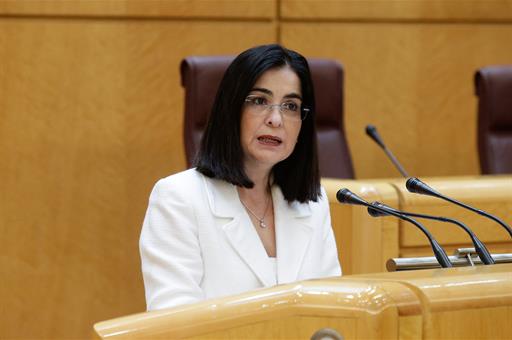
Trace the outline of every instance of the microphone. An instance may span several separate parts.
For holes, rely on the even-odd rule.
[[[419,179],[414,177],[412,177],[407,180],[406,185],[407,190],[412,193],[427,195],[439,198],[464,208],[474,212],[480,215],[488,218],[496,222],[506,229],[510,236],[512,237],[512,229],[504,222],[501,219],[479,209],[474,208],[470,206],[456,200],[443,195],[436,191],[426,184]]]
[[[366,134],[371,138],[383,149],[387,156],[398,170],[404,178],[410,177],[392,153],[385,145],[377,130],[375,126],[371,125],[367,125],[366,128]]]
[[[359,205],[365,206],[394,216],[409,222],[413,224],[421,230],[428,238],[435,256],[438,261],[443,268],[451,267],[453,266],[444,250],[425,227],[421,224],[413,219],[402,214],[391,211],[386,210],[377,206],[373,206],[346,188],[338,190],[337,195],[336,194],[337,200],[341,203]]]
[[[434,220],[451,223],[456,225],[462,228],[470,237],[473,243],[475,249],[482,262],[487,265],[491,264],[495,264],[495,262],[491,255],[485,246],[471,230],[464,224],[454,219],[443,217],[434,216],[407,212],[397,210],[379,202],[374,202],[370,204],[373,206],[377,206],[385,210],[391,211],[402,214],[407,216],[427,219]],[[371,216],[376,217],[385,216],[389,214],[376,210],[372,207],[368,207],[368,212]]]

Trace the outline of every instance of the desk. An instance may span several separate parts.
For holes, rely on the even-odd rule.
[[[327,279],[306,281],[257,290],[238,295],[165,310],[137,314],[97,323],[94,328],[98,338],[156,338],[160,337],[194,339],[256,338],[277,339],[287,338],[307,339],[319,329],[327,327],[335,330],[347,339],[394,339],[417,338],[431,339],[446,338],[512,338],[512,263],[499,265],[357,275]]]

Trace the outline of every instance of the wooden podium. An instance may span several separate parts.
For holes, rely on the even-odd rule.
[[[498,265],[345,276],[340,278],[304,281],[246,293],[176,308],[133,315],[97,323],[93,328],[99,338],[131,338],[242,339],[247,338],[264,339],[309,339],[316,331],[327,328],[334,330],[345,339],[395,339],[422,338],[427,339],[468,338],[512,339],[512,263]]]

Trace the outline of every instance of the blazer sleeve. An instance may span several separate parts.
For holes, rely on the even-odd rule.
[[[195,302],[205,299],[200,285],[203,275],[203,264],[198,236],[196,219],[191,202],[187,202],[186,191],[177,183],[165,179],[159,181],[155,186],[150,196],[149,203],[142,229],[139,244],[147,307],[148,310],[162,309]]]
[[[322,257],[321,263],[323,267],[322,273],[323,271],[325,277],[334,276],[342,276],[342,270],[339,262],[338,251],[331,223],[330,212],[328,198],[326,194],[325,190],[322,186],[321,193],[322,191],[322,196],[320,200],[321,210],[322,215],[323,219],[322,227],[324,250]]]

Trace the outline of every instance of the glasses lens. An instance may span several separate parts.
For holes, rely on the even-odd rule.
[[[274,109],[277,108],[283,117],[294,120],[304,120],[307,116],[309,109],[305,108],[302,108],[300,104],[293,101],[281,103],[282,104],[268,104],[266,99],[263,97],[253,95],[249,95],[245,100],[245,104],[256,112],[260,114],[265,113]]]

